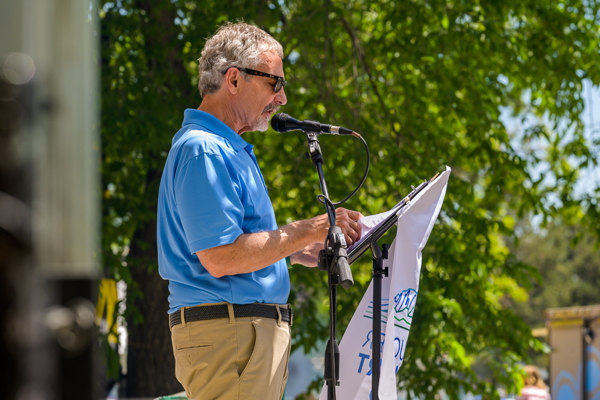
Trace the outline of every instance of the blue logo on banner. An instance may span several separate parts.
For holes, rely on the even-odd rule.
[[[409,288],[396,295],[394,299],[395,304],[394,309],[396,313],[394,316],[394,325],[402,329],[409,331],[411,326],[418,293],[415,289]]]

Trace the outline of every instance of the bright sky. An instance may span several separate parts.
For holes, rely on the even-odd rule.
[[[596,160],[600,163],[600,87],[594,87],[587,79],[584,83],[582,95],[585,105],[581,118],[585,126],[585,136]],[[600,166],[593,166],[581,171],[580,181],[575,190],[576,193],[584,193],[600,186]],[[527,117],[526,122],[521,122],[521,118],[513,118],[509,108],[503,109],[500,118],[509,131],[514,132],[521,132],[525,128],[538,122],[535,117]],[[532,171],[533,176],[545,172],[545,168],[543,164],[536,168]],[[519,145],[518,139],[512,144],[518,149]],[[551,180],[548,176],[547,184],[552,184]],[[595,140],[599,144],[592,146]]]
[[[583,96],[585,100],[585,109],[583,113],[582,118],[586,126],[585,133],[589,143],[593,143],[595,139],[597,145],[591,149],[595,156],[596,160],[600,162],[600,87],[593,87],[589,81],[584,81],[584,87]],[[595,187],[600,187],[600,166],[596,166],[586,171],[582,171],[581,183],[577,190],[585,191],[585,183],[590,183]]]

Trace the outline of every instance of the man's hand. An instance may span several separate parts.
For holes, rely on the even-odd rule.
[[[324,214],[314,218],[317,222],[325,231],[325,236],[321,242],[316,242],[309,245],[303,249],[291,255],[290,260],[292,264],[300,264],[309,267],[317,267],[319,251],[324,248],[324,241],[329,229],[328,215]],[[336,209],[336,225],[340,227],[345,236],[347,246],[351,245],[361,238],[361,227],[357,221],[364,216],[359,212],[341,208]]]
[[[315,242],[307,246],[303,249],[289,256],[291,264],[300,264],[309,267],[316,267],[318,263],[318,257],[319,251],[324,248],[324,244],[319,242]]]
[[[351,245],[360,239],[362,233],[361,230],[361,226],[357,221],[364,216],[360,212],[344,209],[346,208],[337,208],[336,211],[336,225],[340,227],[346,238],[347,247]]]
[[[336,208],[336,225],[341,228],[346,240],[347,246],[351,245],[361,238],[361,227],[357,221],[364,216],[359,212],[350,210],[343,208]],[[327,214],[323,214],[313,218],[310,220],[317,229],[318,236],[314,237],[316,242],[325,241],[329,228],[329,222]]]

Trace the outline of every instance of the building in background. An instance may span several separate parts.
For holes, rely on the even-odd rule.
[[[600,305],[589,306],[558,308],[547,309],[545,313],[548,330],[548,342],[551,347],[549,370],[549,377],[552,400],[600,400]]]

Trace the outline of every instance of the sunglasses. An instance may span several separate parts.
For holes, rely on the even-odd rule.
[[[287,82],[283,77],[278,76],[246,68],[234,67],[229,67],[232,68],[236,68],[241,71],[247,74],[257,76],[265,77],[275,79],[276,83],[272,86],[275,93],[277,93],[286,86]],[[222,73],[225,74],[229,68]]]

